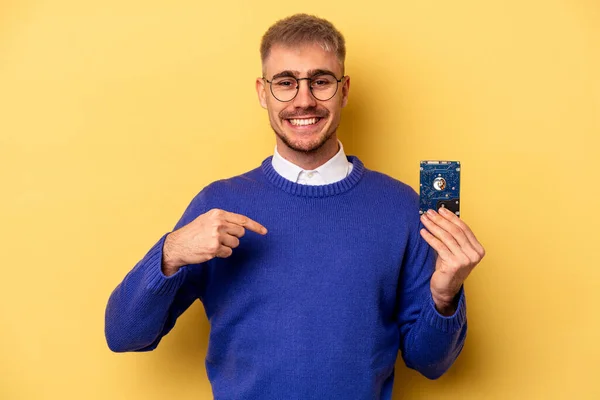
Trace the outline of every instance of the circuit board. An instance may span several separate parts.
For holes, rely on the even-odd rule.
[[[440,161],[428,160],[420,162],[420,208],[419,213],[422,214],[430,209],[437,210],[444,207],[460,216],[460,161]]]

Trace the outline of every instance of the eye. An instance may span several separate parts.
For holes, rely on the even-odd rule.
[[[273,82],[274,85],[283,88],[291,88],[295,87],[296,83],[297,82],[293,79],[288,78],[286,79],[278,79]]]
[[[329,86],[333,84],[334,79],[332,76],[326,75],[320,75],[322,76],[317,76],[312,79],[312,86],[315,88],[321,88]]]

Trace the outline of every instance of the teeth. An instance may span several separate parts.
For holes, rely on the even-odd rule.
[[[289,120],[292,125],[299,126],[311,125],[316,123],[318,119],[319,118],[311,118],[309,119],[291,119]]]

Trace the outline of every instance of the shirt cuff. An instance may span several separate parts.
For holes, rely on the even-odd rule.
[[[439,313],[436,308],[431,294],[429,295],[428,302],[429,303],[426,307],[424,316],[429,325],[437,329],[447,333],[453,333],[461,329],[466,322],[466,301],[464,291],[464,287],[461,287],[459,294],[459,299],[457,309],[453,315],[449,316],[445,316]]]
[[[162,269],[163,248],[165,239],[168,234],[165,234],[149,251],[141,261],[140,266],[144,271],[144,286],[154,294],[159,295],[169,295],[173,294],[180,288],[184,281],[187,270],[185,266],[181,267],[176,273],[168,277],[163,274]]]

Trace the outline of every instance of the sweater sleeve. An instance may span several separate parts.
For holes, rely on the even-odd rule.
[[[178,317],[200,296],[203,281],[201,264],[187,265],[182,267],[174,274],[168,277],[163,274],[161,268],[164,242],[167,234],[164,234],[126,276],[110,295],[105,314],[105,336],[109,347],[113,352],[148,351],[155,349],[164,335],[172,329]],[[190,222],[204,211],[198,195],[190,204],[174,229],[178,229]]]
[[[398,319],[401,337],[401,346],[402,356],[407,366],[418,371],[429,379],[437,379],[447,371],[459,355],[463,347],[467,331],[466,314],[466,304],[464,288],[460,289],[457,311],[451,316],[443,316],[436,310],[430,288],[430,280],[435,268],[436,253],[420,235],[419,230],[425,227],[419,221],[419,226],[416,232],[412,231],[412,244],[405,255],[401,269],[398,292]]]

